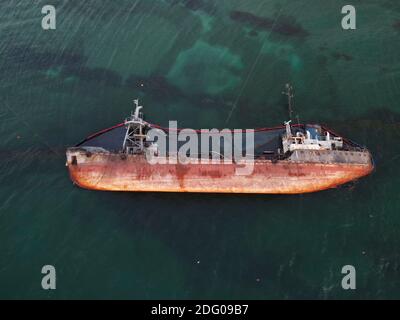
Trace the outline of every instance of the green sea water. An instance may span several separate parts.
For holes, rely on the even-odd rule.
[[[53,0],[57,15],[56,30],[43,31],[41,9],[48,1],[9,0],[0,3],[0,299],[100,299],[111,298],[134,299],[400,299],[400,152],[400,3],[393,0],[353,0],[357,13],[357,30],[343,30],[341,8],[348,2],[339,0],[247,0],[88,0]],[[72,185],[65,166],[65,149],[91,133],[118,123],[130,113],[133,98],[140,97],[148,120],[163,125],[175,119],[181,127],[206,128],[250,128],[280,125],[287,117],[285,101],[280,92],[288,81],[295,85],[296,111],[302,122],[319,122],[368,147],[374,155],[377,171],[353,185],[312,194],[290,196],[111,193],[82,190]],[[57,290],[44,291],[41,286],[43,265],[54,265],[57,272]],[[343,265],[354,265],[357,273],[357,290],[342,290]]]

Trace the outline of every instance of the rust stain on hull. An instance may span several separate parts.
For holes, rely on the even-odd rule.
[[[306,163],[283,160],[273,164],[270,160],[255,160],[253,173],[245,177],[234,174],[239,164],[192,164],[188,165],[176,164],[164,164],[152,165],[147,162],[144,156],[134,155],[123,157],[117,154],[93,154],[89,157],[83,153],[67,163],[71,179],[78,185],[83,188],[95,190],[122,191],[173,192],[226,193],[289,194],[309,193],[336,187],[340,185],[367,175],[373,170],[372,160],[362,164],[330,163]]]

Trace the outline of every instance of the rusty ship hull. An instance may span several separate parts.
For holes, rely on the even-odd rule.
[[[72,181],[81,188],[108,191],[155,192],[233,193],[272,194],[297,194],[314,192],[336,187],[370,174],[374,168],[372,156],[367,149],[347,139],[320,125],[309,124],[303,125],[299,124],[291,125],[289,120],[281,127],[253,129],[251,134],[244,139],[222,134],[218,131],[206,136],[203,130],[191,130],[190,137],[184,132],[184,139],[178,139],[177,134],[181,131],[175,125],[165,128],[144,121],[139,102],[135,100],[135,112],[122,123],[90,136],[76,146],[67,149],[67,165]],[[178,152],[174,148],[186,143],[186,137],[193,138],[197,146],[189,154]],[[225,157],[225,142],[230,150],[235,150],[235,158]],[[211,148],[199,148],[197,141],[203,141],[203,137],[208,144],[212,140]],[[287,85],[290,110],[292,96],[291,87]],[[157,159],[155,164],[148,155],[153,154]],[[163,131],[161,135],[156,135],[154,129]],[[247,137],[251,137],[251,142],[248,146]],[[167,137],[170,148],[165,146]],[[186,157],[186,161],[180,161],[180,157]],[[242,130],[237,131],[233,134],[242,134]],[[218,146],[223,139],[224,147]],[[241,157],[244,150],[246,157]],[[248,151],[251,156],[247,158]]]
[[[369,174],[374,168],[372,158],[368,151],[351,152],[338,150],[332,151],[295,151],[288,159],[277,161],[262,159],[254,160],[254,165],[251,175],[241,176],[236,174],[236,169],[244,166],[244,163],[234,163],[186,164],[150,164],[146,159],[145,155],[128,155],[110,152],[103,150],[93,152],[92,148],[76,147],[67,149],[67,164],[71,178],[75,184],[86,189],[109,191],[166,192],[224,193],[282,194],[297,194],[314,192],[336,187],[343,184],[360,178]]]

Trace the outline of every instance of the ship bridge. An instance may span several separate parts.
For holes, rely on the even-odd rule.
[[[317,125],[305,125],[304,132],[298,131],[293,135],[292,130],[290,125],[290,121],[285,122],[286,132],[282,136],[282,144],[284,153],[291,152],[298,150],[335,150],[343,148],[343,141],[342,137],[331,136],[330,131],[323,132],[321,126]]]

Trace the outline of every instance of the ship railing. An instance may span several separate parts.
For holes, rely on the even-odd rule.
[[[334,138],[341,138],[344,143],[344,148],[348,147],[347,148],[352,151],[364,152],[368,152],[368,150],[365,146],[361,145],[350,139],[346,138],[343,137],[332,130],[324,126],[321,126],[321,127],[325,132],[329,132]]]

